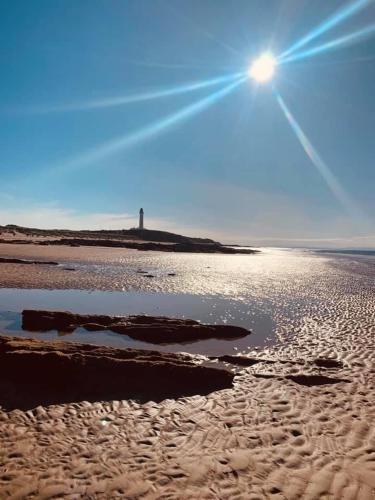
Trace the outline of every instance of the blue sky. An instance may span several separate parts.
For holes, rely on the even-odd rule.
[[[14,223],[44,227],[127,227],[134,225],[139,207],[144,206],[146,226],[258,245],[375,247],[375,139],[375,36],[369,36],[356,43],[278,66],[274,84],[300,126],[351,202],[350,206],[338,198],[307,155],[279,105],[271,84],[259,86],[248,79],[215,101],[209,97],[228,86],[229,81],[183,93],[136,102],[92,108],[89,103],[161,91],[246,71],[250,61],[265,49],[280,54],[342,6],[353,3],[333,0],[168,0],[9,0],[0,3],[0,61],[2,77],[0,91],[0,224]],[[368,6],[303,47],[310,48],[346,35],[375,23],[375,5],[370,0]],[[129,145],[106,151],[107,143],[124,140],[205,99],[203,108]]]

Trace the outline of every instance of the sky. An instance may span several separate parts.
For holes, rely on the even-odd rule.
[[[136,225],[139,207],[145,208],[145,227],[257,246],[375,248],[375,89],[375,1],[367,0],[353,14],[317,33],[316,28],[344,8],[360,2],[335,0],[135,0],[5,0],[0,3],[0,224],[16,224],[35,227],[106,228],[128,228]],[[274,80],[262,85],[246,77],[249,66],[258,55],[268,50],[278,57],[311,33],[317,35],[277,65]],[[312,53],[307,51],[339,39],[346,41]],[[347,36],[369,27],[368,33],[347,43]]]

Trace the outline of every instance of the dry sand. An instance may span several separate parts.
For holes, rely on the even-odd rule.
[[[332,280],[329,289],[335,307],[313,309],[293,326],[293,332],[285,333],[283,342],[271,348],[250,354],[259,358],[278,361],[274,364],[259,363],[239,371],[234,388],[200,396],[140,404],[130,401],[64,404],[37,408],[31,411],[0,411],[0,498],[67,498],[226,499],[375,499],[375,355],[374,348],[375,326],[375,292],[370,277],[353,277],[339,271],[336,286]],[[1,255],[59,260],[56,252],[71,252],[69,260],[79,259],[87,249],[28,247],[26,253],[13,246]],[[323,375],[350,381],[326,385],[308,386],[297,384],[284,376],[298,373]],[[6,276],[2,273],[2,286],[21,282],[18,269],[6,264]],[[319,357],[336,359],[344,364],[338,368],[319,368],[312,362]],[[50,286],[55,285],[60,278],[53,269],[48,272]],[[89,249],[96,252],[96,258],[105,260],[100,249]],[[45,273],[44,267],[35,273]]]

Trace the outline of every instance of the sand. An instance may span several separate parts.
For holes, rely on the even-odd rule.
[[[283,340],[273,347],[248,353],[251,357],[275,362],[260,362],[248,367],[237,367],[233,388],[209,394],[142,404],[130,400],[107,402],[58,404],[26,411],[0,411],[0,498],[62,498],[229,499],[375,499],[375,356],[374,347],[375,325],[374,275],[354,275],[350,270],[352,266],[344,263],[344,267],[337,270],[337,277],[317,283],[314,293],[328,293],[331,299],[325,308],[313,305],[288,329],[284,327]],[[80,259],[81,249],[30,247],[24,253],[15,245],[7,252],[14,256],[58,260],[57,252],[75,252],[68,260]],[[321,385],[302,385],[287,377],[299,374],[322,376],[346,381]],[[1,274],[2,286],[21,281],[20,272],[5,263],[7,275]],[[332,358],[343,363],[333,368],[318,367],[315,362],[317,358]],[[50,288],[60,282],[57,271],[40,268],[35,273],[48,272]],[[106,260],[100,249],[95,250],[96,258]]]
[[[81,247],[47,246],[28,244],[0,244],[0,256],[35,260],[56,261],[60,266],[28,265],[27,267],[16,264],[0,264],[1,282],[1,287],[22,288],[67,289],[71,288],[80,289],[119,289],[114,285],[112,277],[104,278],[86,271],[80,264],[88,262],[96,265],[119,264],[129,256],[138,254],[138,250],[122,249],[110,249],[102,247]]]

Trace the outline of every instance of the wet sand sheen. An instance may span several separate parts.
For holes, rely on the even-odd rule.
[[[176,259],[138,254],[126,256],[96,255],[98,269],[89,271],[90,265],[83,263],[83,287],[94,281],[100,288],[114,279],[122,288],[127,279],[136,290],[203,294],[216,293],[222,296],[231,296],[244,303],[254,303],[273,315],[279,344],[247,353],[260,362],[244,368],[234,380],[234,387],[208,395],[141,404],[134,401],[122,401],[55,405],[28,411],[0,412],[1,451],[0,498],[18,494],[20,498],[79,495],[105,499],[120,496],[127,498],[258,498],[316,499],[321,498],[372,499],[375,491],[375,431],[372,423],[375,419],[375,364],[374,346],[375,324],[375,268],[371,263],[324,256],[273,250],[243,262],[243,256],[205,260],[205,256],[180,256]],[[139,266],[176,272],[176,280],[165,276],[145,282],[135,272]],[[49,277],[50,283],[62,284],[61,270],[47,270],[43,269],[33,285]],[[303,385],[296,381],[317,380],[318,375],[337,382],[320,385]],[[12,280],[23,281],[9,271],[2,284],[8,286]],[[313,363],[318,358],[337,360],[326,366]],[[119,273],[119,262],[128,267],[130,272]],[[36,248],[29,251],[36,259],[41,257]],[[55,255],[46,255],[47,260],[58,260]],[[110,265],[107,269],[102,265],[106,258]],[[70,262],[80,261],[73,256]]]

